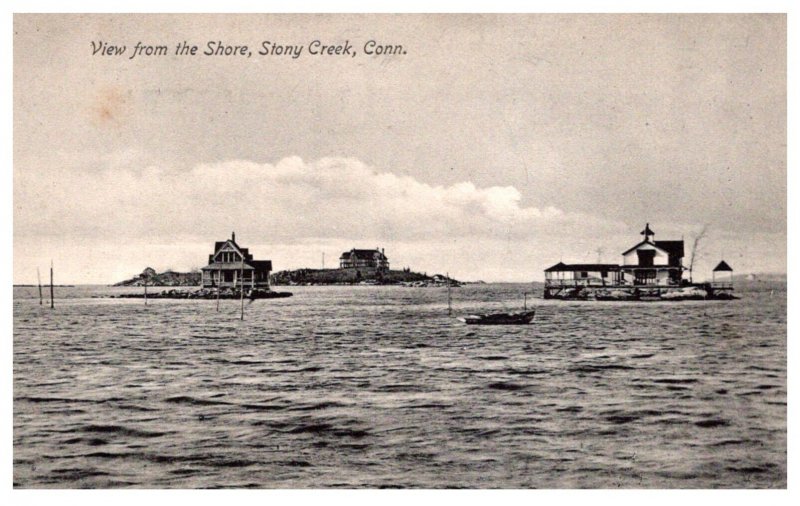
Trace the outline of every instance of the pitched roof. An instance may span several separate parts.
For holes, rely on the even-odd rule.
[[[374,249],[351,249],[353,250],[343,252],[339,259],[345,259],[349,258],[354,254],[357,259],[372,259],[377,254],[384,258],[386,258],[384,254],[380,250]]]
[[[557,263],[544,271],[547,272],[561,272],[584,271],[615,271],[621,267],[617,264],[565,264],[562,262]]]
[[[219,241],[215,242],[215,246],[213,256],[215,256],[225,245],[229,243],[244,256],[245,260],[249,261],[253,259],[253,255],[249,253],[249,249],[240,247],[233,239],[229,239],[225,241]]]
[[[243,250],[235,241],[228,239],[229,240],[215,242],[215,247],[214,252],[216,253],[220,251],[226,244],[230,243],[237,251],[241,251]]]
[[[655,241],[655,245],[660,248],[668,252],[670,257],[683,258],[684,256],[684,240],[666,240],[664,241]]]
[[[645,239],[622,253],[623,256],[637,249],[644,244],[648,244],[655,247],[660,250],[665,252],[666,253],[667,251],[652,242]],[[659,242],[666,242],[664,241],[656,241]]]
[[[728,271],[732,272],[734,270],[723,260],[712,270],[715,272],[724,271]]]
[[[272,271],[272,264],[271,260],[253,260],[248,263],[253,266],[256,270],[261,270]]]

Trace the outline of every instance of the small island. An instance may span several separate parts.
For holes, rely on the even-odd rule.
[[[144,288],[142,292],[118,294],[114,297],[125,298],[211,299],[225,299],[246,297],[250,299],[281,298],[293,296],[288,292],[277,292],[270,289],[270,273],[273,263],[269,260],[256,260],[247,248],[242,247],[235,241],[235,233],[232,233],[231,238],[223,241],[216,241],[214,248],[214,252],[208,256],[208,264],[199,271],[187,273],[179,273],[169,270],[160,274],[150,267],[146,268],[141,274],[130,279],[115,284],[114,286],[140,286]],[[151,286],[157,287],[200,286],[199,290],[173,289],[148,294],[146,289]]]
[[[209,255],[209,265],[200,270],[181,272],[170,270],[159,273],[149,266],[140,274],[114,284],[115,287],[144,287],[142,292],[120,294],[115,297],[134,298],[145,297],[146,287],[175,287],[170,290],[150,292],[149,298],[237,298],[241,296],[240,287],[244,286],[246,296],[252,298],[271,298],[291,296],[286,292],[271,291],[271,285],[297,286],[302,285],[396,285],[410,287],[458,287],[464,283],[445,275],[414,272],[408,267],[398,270],[391,270],[384,249],[352,249],[341,254],[338,268],[322,269],[302,268],[271,273],[272,263],[268,260],[262,261],[254,260],[248,250],[239,246],[235,241],[235,233],[230,240],[216,242],[214,254]],[[198,287],[193,290],[181,289],[177,287]]]
[[[430,286],[445,286],[449,283],[453,286],[460,286],[461,282],[443,275],[438,274],[433,276],[408,270],[378,270],[362,269],[358,270],[352,269],[314,269],[305,268],[301,269],[281,271],[272,274],[271,281],[273,285],[295,286],[300,285],[395,285],[421,287]]]
[[[689,267],[683,267],[684,240],[654,240],[655,233],[648,224],[639,234],[645,237],[632,247],[622,253],[623,260],[622,264],[567,264],[560,262],[544,270],[545,278],[544,299],[579,300],[640,301],[727,300],[738,299],[733,293],[733,269],[723,260],[712,270],[712,281],[697,283],[691,279],[698,240],[704,232],[695,239]],[[689,279],[684,278],[684,271],[689,271]]]
[[[301,285],[397,285],[421,287],[426,286],[460,286],[461,282],[440,274],[430,276],[425,273],[414,272],[408,267],[401,270],[392,270],[387,257],[383,248],[368,249],[353,249],[343,252],[339,258],[339,268],[321,269],[304,268],[300,269],[279,271],[272,274],[270,278],[271,284],[292,286]]]

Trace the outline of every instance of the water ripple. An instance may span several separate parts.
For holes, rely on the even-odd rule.
[[[786,285],[740,289],[741,300],[729,302],[631,303],[527,300],[538,305],[534,326],[468,327],[448,317],[445,289],[385,287],[297,287],[291,299],[262,300],[248,305],[245,321],[238,320],[239,301],[223,301],[217,313],[215,301],[153,299],[146,308],[141,300],[92,298],[99,294],[129,290],[98,287],[65,288],[55,312],[39,306],[35,289],[14,289],[14,487],[269,488],[385,488],[786,487]],[[456,314],[516,309],[530,285],[474,285],[453,290]]]

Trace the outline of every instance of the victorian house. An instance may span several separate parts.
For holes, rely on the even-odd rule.
[[[381,270],[389,270],[389,262],[385,254],[383,249],[353,249],[343,252],[340,257],[340,268],[373,268]]]
[[[246,289],[261,288],[269,288],[269,275],[272,269],[272,262],[268,260],[254,260],[247,248],[240,247],[235,240],[235,232],[228,240],[215,242],[214,253],[209,255],[209,264],[202,268],[202,287],[207,288],[217,287],[228,288],[235,288],[243,285]]]

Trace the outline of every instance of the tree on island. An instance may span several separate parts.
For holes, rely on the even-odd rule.
[[[702,228],[699,233],[694,236],[690,259],[689,268],[689,282],[693,284],[693,269],[695,261],[701,257],[700,248],[699,248],[701,240],[705,238],[708,228],[708,224],[704,224]]]

